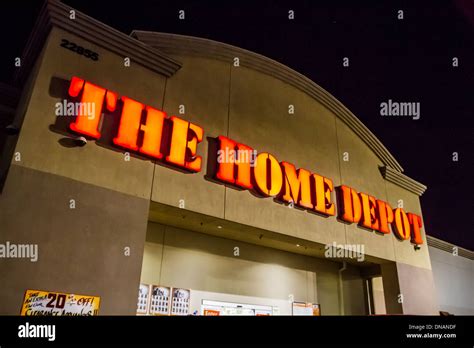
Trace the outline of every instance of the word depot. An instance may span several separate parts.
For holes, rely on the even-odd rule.
[[[219,153],[233,154],[229,160],[217,160],[215,178],[220,181],[240,188],[254,191],[264,197],[273,197],[278,201],[296,205],[303,209],[310,210],[325,216],[335,216],[337,205],[338,218],[347,223],[356,223],[363,227],[385,234],[390,233],[390,226],[396,236],[402,240],[411,239],[412,243],[423,244],[421,233],[422,221],[420,216],[412,213],[407,213],[400,207],[393,209],[388,203],[344,185],[335,188],[331,179],[302,168],[297,169],[292,163],[284,161],[280,162],[272,154],[265,152],[256,153],[251,147],[220,135],[216,140]],[[69,127],[74,132],[96,139],[101,137],[100,125],[104,112],[113,112],[121,102],[121,113],[117,133],[113,139],[114,145],[167,163],[190,172],[200,172],[203,165],[201,156],[197,156],[197,145],[202,142],[204,131],[200,126],[174,116],[168,117],[164,112],[124,96],[119,98],[116,93],[79,78],[72,77],[68,92],[70,97],[80,99],[81,103],[91,103],[96,106],[92,109],[94,116],[82,115],[80,109],[75,120]],[[246,153],[251,160],[242,160],[238,158]],[[333,195],[337,201],[333,201]]]

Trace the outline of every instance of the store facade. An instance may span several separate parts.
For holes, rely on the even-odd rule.
[[[1,241],[38,245],[38,261],[6,259],[0,263],[6,286],[1,288],[0,314],[18,314],[27,289],[100,296],[100,314],[137,314],[137,290],[147,287],[172,296],[174,290],[188,300],[179,314],[293,314],[311,304],[322,315],[355,314],[438,314],[438,308],[419,199],[426,187],[402,173],[403,169],[383,145],[349,110],[315,83],[279,63],[243,49],[205,39],[160,33],[137,31],[128,36],[58,2],[47,2],[25,51],[18,77],[24,85],[13,123],[20,131],[7,139],[2,161],[5,179],[0,197]],[[355,247],[358,258],[339,251]],[[150,305],[148,297],[142,314],[149,313]]]

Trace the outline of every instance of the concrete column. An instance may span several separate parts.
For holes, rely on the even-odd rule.
[[[401,263],[388,263],[381,266],[387,314],[401,314],[424,315],[438,315],[439,311],[432,272],[431,270]]]

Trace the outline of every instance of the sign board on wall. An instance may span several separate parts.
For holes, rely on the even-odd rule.
[[[154,315],[169,315],[170,313],[171,289],[171,288],[162,286],[152,285],[151,288],[151,296],[149,314]]]
[[[147,284],[140,284],[139,289],[138,295],[137,310],[137,314],[147,314],[148,312],[148,306],[150,294],[150,286]]]
[[[294,316],[320,316],[320,306],[319,304],[315,304],[303,302],[293,302],[292,308],[292,312]]]
[[[174,288],[172,290],[172,298],[171,315],[188,315],[189,311],[190,301],[190,289]]]
[[[189,315],[190,297],[191,290],[187,289],[167,287],[166,286],[152,285],[141,283],[139,287],[137,307],[137,315]]]
[[[206,309],[203,310],[203,315],[206,316],[220,316],[220,310]]]
[[[202,300],[201,311],[202,315],[207,316],[270,316],[274,314],[274,307],[270,306],[262,305],[245,304],[241,303],[206,300]]]
[[[335,220],[350,224],[357,224],[367,229],[378,231],[381,236],[392,232],[399,240],[409,240],[415,244],[423,244],[421,229],[423,225],[421,216],[405,211],[403,207],[394,208],[387,202],[345,185],[335,187],[331,179],[303,168],[298,168],[288,161],[280,161],[269,152],[258,152],[250,146],[221,135],[209,141],[216,143],[208,149],[217,149],[216,153],[209,153],[207,157],[216,161],[211,167],[216,167],[215,173],[208,173],[217,181],[251,191],[261,198],[270,197],[282,203],[295,205],[303,209],[328,217],[337,216]],[[204,128],[175,116],[168,117],[164,112],[125,96],[120,96],[115,92],[99,86],[78,77],[72,77],[68,91],[69,97],[78,108],[76,120],[69,124],[69,129],[75,133],[94,139],[103,139],[101,124],[108,118],[104,114],[114,114],[118,116],[119,124],[111,145],[164,163],[192,173],[200,172],[203,167],[203,157],[198,155],[198,146],[204,139]]]
[[[98,315],[100,303],[100,297],[95,296],[81,295],[63,293],[37,290],[26,290],[21,311],[21,315],[26,316],[89,316]]]

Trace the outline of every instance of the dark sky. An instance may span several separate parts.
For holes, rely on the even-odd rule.
[[[405,169],[405,174],[427,185],[428,189],[421,198],[425,227],[428,234],[467,248],[474,251],[473,157],[474,77],[474,0],[444,1],[249,1],[245,0],[231,1],[141,1],[102,1],[64,0],[67,4],[127,34],[136,29],[183,34],[207,38],[235,45],[267,56],[288,66],[305,75],[330,92],[352,111],[379,138]],[[3,40],[0,58],[0,81],[8,82],[12,75],[14,58],[20,55],[41,6],[41,1],[7,1],[0,3],[0,26]],[[421,118],[415,121],[407,117],[392,118],[380,116],[380,103],[388,100],[421,103]],[[346,69],[342,65],[342,57],[350,57],[350,66]],[[186,11],[186,20],[177,20],[180,8]],[[295,10],[295,21],[288,20],[288,9]],[[452,67],[452,57],[459,57],[459,68]],[[459,162],[452,162],[452,152],[459,152]],[[397,19],[397,10],[404,10],[404,20]]]

